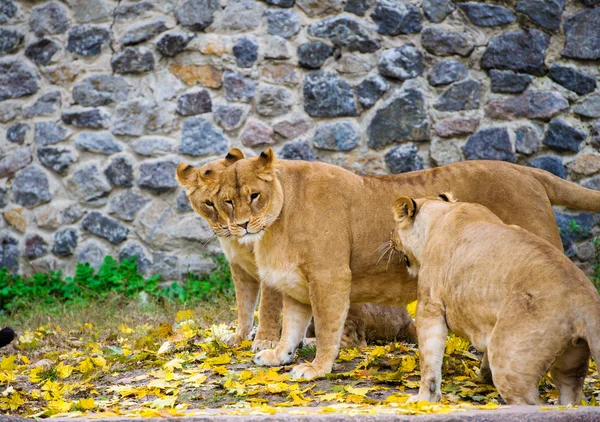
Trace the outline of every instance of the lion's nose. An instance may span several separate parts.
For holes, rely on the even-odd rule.
[[[241,223],[237,223],[238,226],[243,228],[246,229],[247,229],[248,221],[247,222]]]

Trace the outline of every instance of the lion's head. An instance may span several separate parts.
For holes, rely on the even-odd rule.
[[[270,148],[256,157],[243,159],[224,169],[220,175],[220,187],[216,190],[214,203],[220,214],[226,218],[229,231],[240,243],[247,244],[253,243],[261,238],[265,231],[278,217],[283,206],[283,191],[276,174],[277,170],[277,165],[274,151]]]
[[[236,148],[232,148],[225,158],[216,160],[206,164],[198,168],[193,167],[187,163],[183,162],[178,165],[176,173],[176,178],[179,183],[186,188],[186,192],[193,209],[205,219],[218,237],[227,237],[231,236],[226,219],[220,215],[215,206],[215,196],[219,188],[220,175],[227,168],[239,160],[243,159],[244,155],[242,151]]]

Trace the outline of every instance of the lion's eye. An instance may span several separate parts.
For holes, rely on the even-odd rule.
[[[213,202],[209,201],[205,201],[205,205],[207,205],[209,207],[214,207],[214,206]]]
[[[252,193],[250,197],[251,198],[251,202],[252,201],[258,198],[261,195],[258,193]]]
[[[233,204],[232,200],[225,200],[224,202],[230,205],[234,205]]]

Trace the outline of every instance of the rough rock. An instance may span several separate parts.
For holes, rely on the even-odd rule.
[[[305,141],[295,141],[289,142],[284,145],[279,152],[279,156],[284,159],[295,160],[314,161],[315,157],[314,152],[310,145],[308,141],[304,140]]]
[[[296,4],[309,16],[316,16],[330,14],[335,14],[341,12],[343,7],[343,0],[296,0]]]
[[[67,29],[69,25],[66,9],[58,3],[54,2],[50,2],[33,8],[30,12],[29,24],[32,31],[39,37],[46,35],[50,35],[64,33]]]
[[[508,70],[540,76],[546,73],[545,58],[545,53],[549,45],[550,39],[549,35],[537,30],[531,30],[526,31],[524,30],[513,32],[507,32],[493,38],[489,41],[488,46],[482,58],[481,65],[482,69],[493,69]]]
[[[591,141],[591,145],[598,150],[600,150],[600,120],[597,120],[594,124],[593,122],[590,132]]]
[[[268,64],[262,67],[261,75],[262,81],[277,85],[282,85],[293,86],[297,85],[300,81],[296,66],[286,63],[278,63],[276,64]]]
[[[0,24],[5,24],[14,17],[18,13],[18,9],[11,0],[0,0]]]
[[[547,30],[555,31],[560,30],[561,16],[567,0],[519,0],[516,7],[516,11],[527,15],[531,20]]]
[[[32,160],[31,150],[29,146],[25,146],[19,148],[8,154],[0,157],[0,179],[12,176],[14,173],[30,164]]]
[[[480,106],[481,94],[482,96],[481,84],[476,80],[469,78],[454,83],[447,88],[434,105],[434,108],[441,111],[454,111],[478,109]]]
[[[571,68],[557,65],[553,65],[548,74],[549,78],[568,89],[575,92],[580,95],[585,95],[594,91],[596,87],[596,80],[592,77],[586,74]]]
[[[79,25],[70,29],[68,35],[68,40],[66,48],[69,51],[84,56],[89,56],[101,54],[102,45],[109,43],[111,35],[109,28],[89,25]]]
[[[254,98],[256,87],[256,83],[252,79],[244,77],[233,72],[227,71],[223,73],[223,84],[225,92],[225,96],[228,101],[249,102]]]
[[[258,57],[258,50],[259,46],[255,39],[247,37],[242,37],[237,41],[233,47],[232,52],[236,59],[237,66],[241,68],[251,68],[256,61]]]
[[[5,211],[1,214],[7,224],[12,227],[17,231],[22,232],[20,233],[25,233],[27,226],[28,218],[27,220],[27,215],[23,215],[24,208],[13,208]]]
[[[253,0],[230,0],[220,14],[217,15],[217,18],[213,27],[219,28],[220,30],[229,34],[239,32],[248,32],[257,28],[260,24],[264,10],[258,2]]]
[[[119,40],[121,44],[126,46],[138,44],[146,41],[161,33],[166,31],[169,29],[166,25],[166,21],[164,19],[144,24],[134,27],[125,32]]]
[[[276,141],[273,136],[274,134],[272,128],[256,120],[249,120],[246,124],[240,135],[239,140],[245,147],[253,147],[261,145],[271,145],[277,142]]]
[[[432,26],[424,29],[421,34],[421,41],[423,48],[434,55],[443,56],[455,55],[466,56],[470,55],[474,48],[474,40],[468,33],[447,30],[440,26]]]
[[[368,146],[372,148],[379,148],[395,142],[410,141],[421,141],[429,139],[429,122],[427,114],[427,110],[423,93],[414,89],[408,89],[388,101],[380,108],[376,112],[367,129],[368,139]]]
[[[172,64],[169,68],[170,72],[177,76],[189,85],[194,85],[198,83],[203,86],[209,88],[220,88],[222,84],[223,73],[218,69],[211,65],[188,65]]]
[[[271,117],[284,115],[290,111],[294,101],[294,97],[290,91],[284,88],[264,85],[265,86],[260,86],[257,94],[256,109],[257,113],[264,116],[269,116]]]
[[[337,122],[327,123],[318,127],[315,133],[313,141],[314,147],[316,148],[334,151],[348,151],[354,148],[358,145],[360,134],[358,128],[350,121],[339,121]]]
[[[75,141],[76,147],[84,151],[94,152],[106,155],[110,155],[122,151],[123,147],[115,141],[114,137],[109,132],[81,132],[77,137]]]
[[[600,170],[600,155],[596,154],[582,154],[577,157],[567,165],[569,169],[574,173],[578,175],[585,176],[590,176],[599,172]]]
[[[52,249],[52,253],[57,256],[64,257],[72,256],[78,243],[78,238],[77,231],[72,228],[66,228],[59,231],[55,232],[54,237],[54,241]]]
[[[64,224],[72,224],[78,221],[84,215],[84,211],[79,205],[75,203],[68,206],[61,211],[62,220]]]
[[[48,251],[48,245],[44,238],[43,238],[38,234],[28,234],[25,238],[25,256],[31,260],[39,258],[45,255]]]
[[[542,142],[549,147],[561,151],[569,151],[578,152],[580,148],[581,143],[586,139],[587,135],[583,132],[575,128],[560,118],[556,118],[551,121],[547,129]]]
[[[356,96],[360,105],[364,108],[370,108],[379,100],[388,89],[389,85],[385,79],[378,75],[374,75],[367,78],[355,87]]]
[[[347,0],[344,7],[344,11],[354,14],[358,16],[364,16],[367,10],[369,9],[373,2],[373,0]]]
[[[212,154],[221,154],[226,152],[229,146],[228,140],[221,130],[217,128],[207,120],[201,117],[192,117],[184,120],[181,135],[181,144],[179,152],[183,154],[195,156],[200,156]]]
[[[190,30],[196,32],[200,32],[213,23],[213,15],[216,10],[219,9],[219,0],[186,0],[179,5],[175,10],[175,17],[180,24]]]
[[[69,3],[72,8],[75,21],[78,23],[85,23],[105,20],[110,14],[108,7],[103,0],[73,0]]]
[[[108,213],[124,221],[134,221],[138,212],[148,204],[152,200],[129,190],[128,190],[111,200]]]
[[[57,124],[53,122],[38,122],[35,124],[34,137],[34,142],[39,145],[44,146],[57,143],[64,140],[70,136],[70,132],[62,126]]]
[[[309,115],[315,117],[330,117],[353,116],[359,115],[353,91],[349,83],[332,73],[323,71],[316,71],[308,74],[305,78],[303,88],[304,104],[304,108]]]
[[[562,55],[569,58],[579,59],[596,60],[600,59],[600,29],[598,23],[600,20],[600,7],[590,9],[585,9],[579,12],[569,16],[564,20],[563,27],[565,35],[565,43]]]
[[[317,41],[313,42],[310,42],[300,45],[297,51],[299,66],[310,69],[320,69],[326,59],[332,55],[334,51],[333,47],[321,41]]]
[[[195,275],[201,278],[212,273],[216,269],[216,265],[212,259],[206,258],[194,255],[184,255],[181,260],[180,265],[180,275],[181,279],[185,279],[191,274]]]
[[[562,162],[562,158],[552,155],[543,155],[532,159],[527,162],[529,166],[547,171],[562,179],[566,179],[567,173],[566,169]]]
[[[464,12],[473,24],[484,27],[491,27],[505,25],[516,21],[516,15],[509,9],[505,7],[493,4],[485,4],[473,2],[467,2],[465,3],[458,3],[458,7]]]
[[[24,143],[27,134],[31,128],[28,124],[24,123],[18,123],[11,126],[7,129],[6,136],[7,141],[21,145]]]
[[[430,157],[433,162],[438,166],[446,165],[457,162],[462,161],[463,157],[461,153],[461,148],[453,142],[447,140],[437,139],[433,139],[430,146],[429,151]]]
[[[81,71],[80,67],[72,63],[63,63],[52,66],[49,66],[43,69],[43,73],[46,78],[53,84],[64,86],[68,85],[76,79],[78,75]]]
[[[105,239],[114,244],[118,244],[126,240],[129,232],[128,228],[117,221],[109,217],[107,217],[96,211],[91,211],[83,219],[81,223],[82,228],[97,236]]]
[[[16,203],[27,208],[32,208],[44,203],[49,202],[52,198],[49,187],[49,183],[45,173],[36,166],[30,165],[30,166],[18,172],[13,182],[12,187],[13,198]]]
[[[22,33],[14,30],[8,29],[4,29],[0,28],[0,57],[15,52],[21,47],[24,37]]]
[[[416,6],[402,2],[386,0],[378,0],[375,8],[373,12],[370,16],[377,26],[377,32],[384,35],[395,36],[402,34],[415,34],[420,32],[422,28],[422,23],[423,17],[420,11]]]
[[[471,134],[475,132],[479,126],[480,122],[480,118],[472,118],[456,117],[458,118],[445,119],[434,124],[434,131],[441,137],[459,137]]]
[[[142,163],[139,168],[140,176],[138,180],[138,186],[142,188],[158,194],[172,190],[176,188],[178,184],[174,176],[178,162],[168,160],[164,161],[161,161]]]
[[[57,111],[61,107],[62,101],[60,91],[51,91],[45,94],[44,94],[38,98],[34,104],[26,108],[24,112],[24,117],[32,117],[46,115],[50,115]]]
[[[246,119],[249,110],[244,106],[232,104],[216,104],[213,109],[213,117],[217,125],[228,131],[233,130],[241,126]]]
[[[64,123],[68,125],[72,125],[81,128],[90,128],[95,129],[108,128],[110,124],[110,114],[103,109],[94,108],[90,109],[69,109],[62,112],[61,118]]]
[[[310,128],[312,124],[312,121],[301,116],[295,116],[290,119],[281,121],[273,126],[274,132],[286,139],[294,139],[307,132]]]
[[[59,174],[64,175],[70,166],[75,160],[75,158],[70,150],[66,148],[47,146],[37,148],[37,155],[41,164],[47,168],[50,169]]]
[[[25,50],[25,56],[39,66],[44,66],[50,63],[53,57],[60,49],[60,45],[56,42],[50,39],[44,38],[35,41],[28,45]]]
[[[568,214],[555,211],[555,217],[563,243],[563,247],[568,251],[574,242],[586,239],[590,237],[591,231],[595,223],[593,214],[584,212],[577,214]],[[581,228],[578,230],[572,230],[572,220]]]
[[[179,277],[179,260],[177,256],[172,256],[165,253],[159,252],[154,252],[152,258],[151,274],[156,275],[160,275],[161,279],[168,280],[177,280]]]
[[[421,158],[418,154],[418,147],[413,143],[409,143],[397,146],[392,148],[385,156],[385,161],[389,168],[392,174],[396,174],[423,169],[423,162]]]
[[[181,95],[178,99],[177,106],[177,113],[184,116],[195,115],[212,112],[212,103],[210,95],[207,90],[202,90]]]
[[[114,9],[113,16],[116,21],[131,20],[153,9],[154,5],[148,1],[141,1],[136,3],[121,3]]]
[[[86,242],[79,247],[76,255],[76,259],[78,263],[84,264],[86,263],[96,270],[98,270],[102,264],[107,253],[107,251],[96,241],[91,240]]]
[[[511,162],[515,162],[515,154],[509,138],[509,134],[507,128],[484,128],[469,137],[464,147],[464,152],[466,160],[499,160]]]
[[[173,131],[175,105],[168,102],[157,102],[150,100],[140,99],[125,102],[118,105],[113,116],[112,133],[116,135],[124,135],[139,136],[150,133],[161,132],[169,132]]]
[[[9,272],[13,274],[17,274],[19,267],[19,253],[18,240],[13,237],[8,233],[0,234],[0,268],[7,268]]]
[[[134,74],[146,72],[154,69],[155,63],[153,54],[145,47],[127,47],[120,52],[114,55],[111,59],[111,64],[113,72],[121,74]]]
[[[593,95],[588,97],[584,100],[576,104],[572,109],[574,113],[584,117],[591,118],[600,118],[600,95]]]
[[[137,270],[141,274],[146,275],[152,266],[152,262],[147,258],[144,250],[142,246],[135,242],[130,241],[124,244],[121,248],[119,252],[119,260],[122,261],[126,259],[132,259],[134,256],[136,259]]]
[[[267,9],[265,13],[267,21],[267,29],[269,34],[279,36],[286,38],[291,38],[299,32],[301,28],[297,14],[293,10],[277,9]]]
[[[422,5],[425,16],[430,22],[437,23],[441,22],[449,15],[455,10],[455,6],[451,0],[424,0]]]
[[[102,106],[117,102],[127,101],[129,91],[129,86],[127,82],[123,77],[114,75],[95,75],[86,78],[81,82],[73,86],[73,100],[80,105],[90,107]]]
[[[101,206],[106,204],[108,196],[112,188],[104,178],[100,174],[95,164],[88,164],[75,171],[67,180],[67,186],[72,194],[82,202],[88,205],[95,206]]]
[[[163,56],[172,57],[176,56],[178,53],[182,52],[189,43],[194,37],[194,36],[190,34],[180,33],[167,33],[160,37],[160,38],[156,44],[156,48]]]
[[[486,114],[490,117],[495,119],[510,120],[521,118],[549,120],[556,115],[568,109],[569,104],[565,97],[558,92],[546,91],[529,91],[517,96],[513,96],[491,101],[486,105]]]
[[[181,190],[177,196],[176,201],[177,206],[177,210],[180,212],[188,212],[193,210],[192,206],[186,193],[184,190]]]
[[[542,131],[539,127],[532,125],[518,127],[515,131],[516,137],[516,148],[517,152],[524,154],[529,155],[536,153],[540,148],[542,143],[541,136]]]
[[[124,156],[114,158],[104,172],[105,175],[111,184],[122,187],[129,188],[133,186],[134,177],[133,174],[133,166],[131,162]]]
[[[265,45],[263,49],[264,53],[264,57],[267,59],[280,60],[285,60],[290,58],[293,56],[290,52],[288,42],[284,38],[277,36],[264,36]]]
[[[159,137],[145,137],[143,138],[137,139],[131,143],[132,149],[138,154],[145,156],[154,156],[167,154],[175,151],[175,141],[171,139],[167,138]]]
[[[463,79],[467,77],[468,71],[465,65],[457,61],[449,60],[442,60],[433,66],[430,71],[427,78],[430,85],[435,86],[446,85]]]
[[[47,204],[38,208],[35,212],[35,219],[38,227],[41,228],[50,229],[54,230],[61,226],[62,223],[61,218],[62,217],[58,209],[51,204]]]
[[[505,71],[493,69],[489,71],[489,73],[491,84],[491,91],[495,93],[506,93],[515,94],[522,93],[528,87],[532,80],[532,76],[525,74],[521,74],[510,71]]]
[[[18,98],[33,94],[39,90],[39,79],[31,68],[22,61],[14,60],[5,60],[0,62],[0,102],[12,98]]]
[[[399,47],[392,48],[384,51],[381,55],[378,65],[379,71],[382,75],[402,80],[412,79],[422,74],[424,70],[423,56],[421,52],[412,44],[407,43]]]
[[[0,101],[0,123],[7,123],[22,115],[22,106],[18,102],[14,101]]]
[[[308,30],[309,35],[316,37],[329,38],[335,46],[351,51],[359,51],[363,53],[373,52],[379,49],[381,45],[380,41],[359,21],[351,18],[343,17],[332,17],[309,25]]]

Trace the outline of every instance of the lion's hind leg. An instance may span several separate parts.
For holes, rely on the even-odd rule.
[[[561,405],[572,404],[580,404],[582,399],[584,379],[587,374],[591,352],[587,344],[584,340],[580,340],[574,344],[571,344],[556,360],[551,368],[551,373],[555,386],[559,389],[560,395],[559,401]]]

